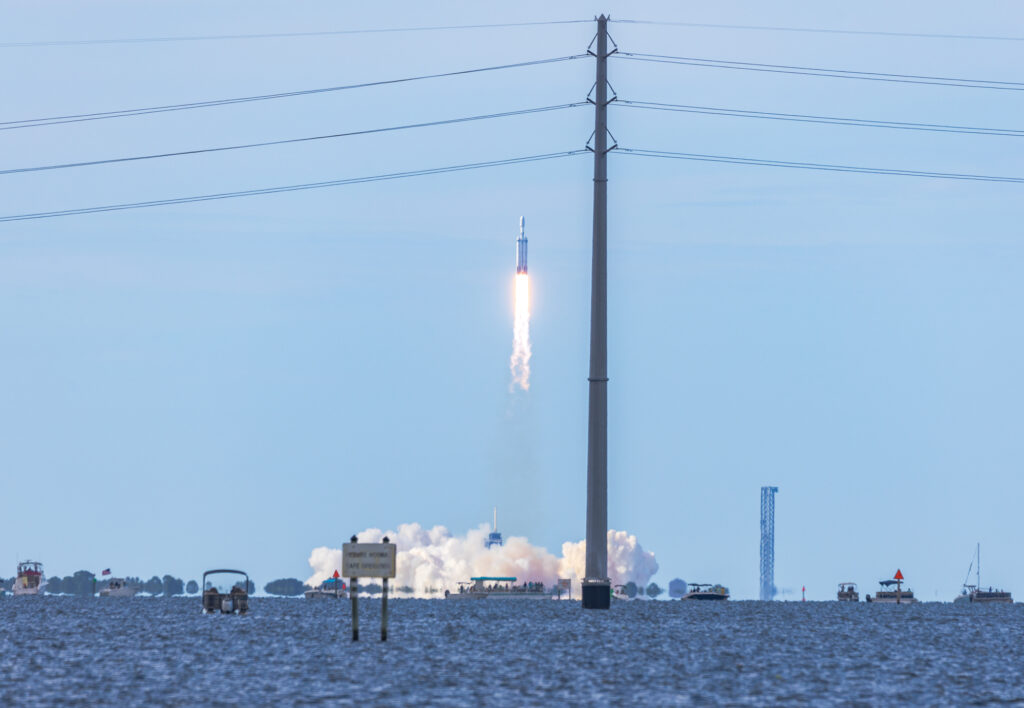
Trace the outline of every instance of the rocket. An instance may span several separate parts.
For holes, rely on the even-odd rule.
[[[525,217],[520,216],[520,233],[519,237],[516,241],[516,274],[527,274],[527,240],[525,236]]]

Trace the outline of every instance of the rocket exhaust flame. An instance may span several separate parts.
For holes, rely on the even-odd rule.
[[[529,390],[531,347],[529,331],[529,275],[525,273],[515,275],[515,302],[513,351],[510,362],[510,366],[512,377],[512,389],[518,386],[523,391]]]
[[[512,378],[510,389],[514,391],[517,386],[524,391],[529,390],[531,348],[529,332],[530,305],[529,280],[527,269],[527,242],[524,231],[525,221],[521,216],[520,223],[520,235],[516,242],[515,308],[514,313],[514,335],[513,350],[510,361],[510,367]]]

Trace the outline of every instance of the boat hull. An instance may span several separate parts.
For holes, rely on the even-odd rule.
[[[541,593],[520,592],[514,593],[484,592],[469,592],[465,593],[448,593],[445,597],[449,600],[488,600],[492,601],[501,600],[507,601],[526,600],[544,600],[553,598],[551,594]]]
[[[316,590],[309,590],[304,592],[305,599],[347,599],[349,593],[345,592],[338,593]]]
[[[1009,593],[988,593],[982,594],[960,595],[954,599],[954,603],[965,604],[1013,604],[1014,601]]]
[[[41,594],[41,587],[38,586],[34,587],[19,587],[17,584],[12,591],[13,596],[32,596]]]
[[[725,601],[729,599],[729,595],[719,593],[703,592],[697,593],[689,593],[681,598],[682,601]]]
[[[101,597],[124,597],[129,598],[135,596],[137,591],[135,588],[130,588],[126,587],[124,588],[119,588],[113,589],[107,588],[100,590],[99,595]]]

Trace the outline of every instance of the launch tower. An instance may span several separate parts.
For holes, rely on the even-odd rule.
[[[761,515],[760,519],[761,529],[760,554],[760,601],[771,601],[775,595],[774,574],[774,527],[775,495],[779,487],[765,486],[761,488]]]
[[[491,534],[490,532],[485,542],[485,547],[488,549],[495,545],[501,547],[503,544],[503,539],[501,533],[497,531],[497,521],[496,523],[497,512],[495,506],[494,511],[494,519]]]

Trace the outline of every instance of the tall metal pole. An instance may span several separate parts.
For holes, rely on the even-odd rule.
[[[763,602],[772,600],[775,594],[774,573],[774,514],[775,508],[774,499],[779,487],[766,486],[761,488],[761,535],[760,558],[760,598]]]
[[[595,105],[593,229],[591,321],[589,399],[587,501],[585,577],[582,586],[583,607],[589,609],[608,609],[610,605],[610,582],[607,571],[607,268],[607,64],[608,50],[607,17],[602,15],[597,19]]]

